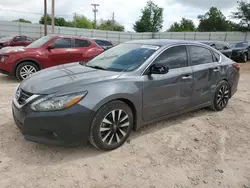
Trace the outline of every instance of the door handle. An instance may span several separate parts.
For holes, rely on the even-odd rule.
[[[187,75],[183,77],[182,76],[182,80],[188,80],[192,79],[192,76],[188,75]]]
[[[218,72],[220,70],[219,67],[215,67],[213,70],[213,72]]]

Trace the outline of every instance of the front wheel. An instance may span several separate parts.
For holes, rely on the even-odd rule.
[[[16,70],[16,76],[19,80],[23,80],[27,78],[38,71],[39,70],[37,66],[34,63],[30,62],[24,62],[19,65],[18,66]]]
[[[129,106],[121,101],[113,101],[109,103],[108,103],[99,109],[94,117],[91,125],[90,134],[89,140],[92,145],[99,149],[106,150],[112,150],[117,148],[121,146],[126,141],[130,134],[132,130],[134,119],[133,114]]]
[[[212,106],[210,107],[215,111],[222,111],[227,105],[229,100],[230,94],[230,87],[227,81],[223,81],[219,83],[215,92],[215,93]]]

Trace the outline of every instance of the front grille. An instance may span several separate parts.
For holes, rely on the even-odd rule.
[[[27,99],[30,98],[33,94],[30,93],[20,89],[20,95],[18,99],[17,100],[20,105],[24,104]]]
[[[238,52],[237,51],[233,51],[232,54],[232,56],[237,56],[238,54]]]

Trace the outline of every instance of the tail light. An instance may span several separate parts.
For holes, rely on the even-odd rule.
[[[238,64],[236,63],[234,63],[233,66],[239,73],[240,69],[240,68]]]

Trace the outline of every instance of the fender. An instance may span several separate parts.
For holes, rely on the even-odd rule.
[[[12,72],[12,75],[15,75],[17,66],[21,63],[26,61],[30,61],[35,62],[35,63],[41,71],[42,67],[39,61],[36,60],[32,58],[25,58],[20,60],[15,64],[15,65]]]

